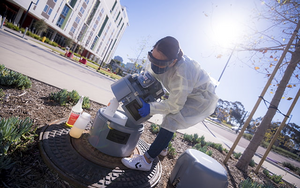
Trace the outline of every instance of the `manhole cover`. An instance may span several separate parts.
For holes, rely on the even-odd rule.
[[[81,138],[77,139],[71,138],[69,135],[70,128],[66,127],[65,124],[66,119],[58,120],[45,127],[40,134],[39,142],[39,146],[43,159],[48,166],[59,174],[61,177],[72,185],[78,187],[152,187],[157,184],[161,176],[161,165],[157,157],[155,160],[151,170],[147,172],[132,170],[125,167],[121,162],[121,158],[110,156],[102,153],[89,144],[87,137],[87,134],[83,134]],[[148,144],[141,140],[140,139],[134,152],[135,154],[144,153],[148,148]]]

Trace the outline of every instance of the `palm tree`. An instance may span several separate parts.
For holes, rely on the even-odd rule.
[[[45,21],[43,20],[45,19],[41,19],[37,21],[36,21],[33,26],[35,26],[33,27],[37,30],[37,34],[40,36],[43,32],[47,31],[48,27]]]

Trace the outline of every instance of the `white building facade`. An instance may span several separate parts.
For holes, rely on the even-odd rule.
[[[33,0],[8,0],[4,2],[6,8],[2,9],[2,14],[6,14],[6,18],[15,24],[24,27],[33,28],[33,23],[37,20],[42,19],[48,24],[48,31],[43,35],[62,46],[63,46],[66,38],[71,38],[74,42],[74,46],[80,46],[81,54],[86,57],[98,61],[109,62],[126,28],[129,24],[126,8],[121,6],[120,0]],[[29,6],[30,8],[28,14],[25,16]]]

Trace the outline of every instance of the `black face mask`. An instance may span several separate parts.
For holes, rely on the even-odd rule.
[[[151,68],[155,74],[161,74],[165,72],[169,69],[169,65],[175,60],[159,60],[153,57],[152,52],[153,51],[149,52],[148,53],[148,58],[151,63]]]

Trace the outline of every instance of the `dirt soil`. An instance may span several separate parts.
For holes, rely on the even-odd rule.
[[[11,188],[25,188],[29,187],[34,188],[42,188],[40,187],[55,188],[67,188],[72,187],[69,183],[60,178],[57,173],[50,170],[44,162],[39,152],[38,143],[38,137],[39,133],[44,126],[54,121],[62,118],[66,118],[69,114],[71,107],[60,106],[57,102],[50,100],[49,95],[52,92],[58,92],[60,89],[38,81],[31,78],[32,84],[32,88],[25,90],[20,90],[13,88],[2,86],[0,86],[5,94],[0,100],[0,118],[8,118],[13,116],[23,118],[30,117],[34,122],[34,128],[37,128],[34,144],[28,145],[27,150],[18,151],[14,153],[14,160],[17,161],[11,169],[7,170],[2,170],[0,173],[0,187]],[[209,147],[208,149],[213,151],[212,157],[219,162],[227,170],[228,178],[229,188],[237,188],[241,181],[250,178],[254,181],[261,183],[272,183],[274,187],[293,187],[293,186],[285,182],[279,186],[271,182],[262,172],[262,170],[257,174],[253,173],[254,169],[249,166],[248,173],[243,173],[235,167],[237,160],[232,157],[229,160],[227,165],[224,165],[222,161],[225,159],[226,154]],[[173,147],[175,148],[177,153],[175,157],[169,156],[163,157],[159,157],[162,165],[162,176],[156,187],[159,188],[171,187],[168,183],[168,179],[179,156],[189,148],[194,146],[188,142],[183,140],[183,135],[177,132],[175,138],[172,142]],[[150,123],[146,121],[144,131],[141,137],[141,139],[148,143],[152,143],[156,135],[150,131]],[[91,108],[84,111],[90,114],[94,118],[98,110],[104,106],[104,105],[91,101]]]

